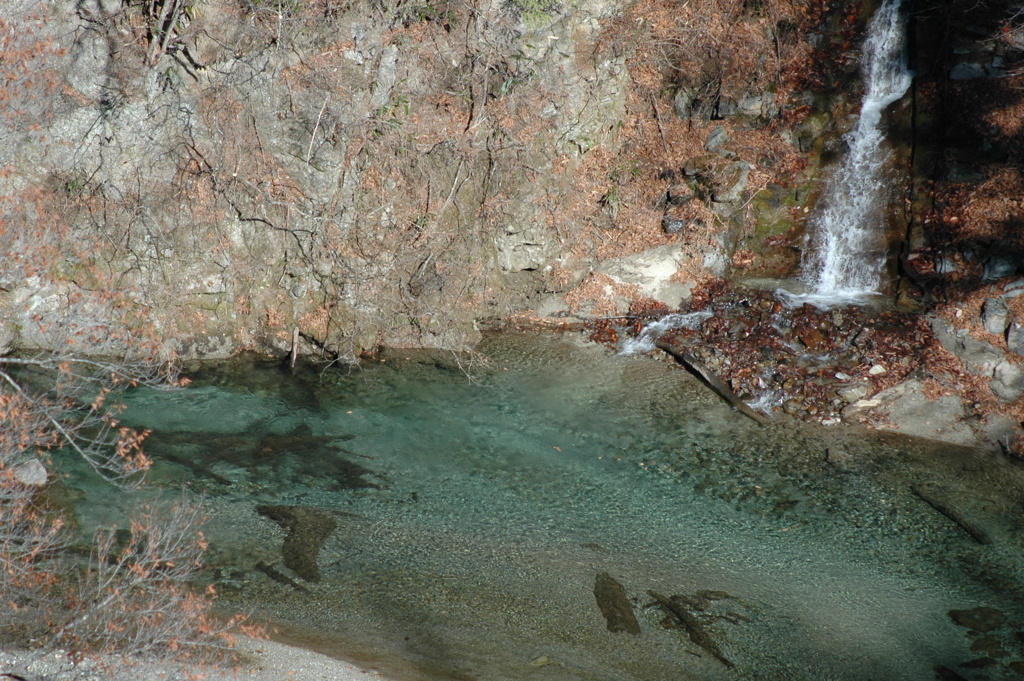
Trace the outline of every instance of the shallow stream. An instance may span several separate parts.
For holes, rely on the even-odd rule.
[[[208,364],[193,371],[194,385],[178,392],[134,391],[122,421],[154,429],[147,449],[157,460],[151,481],[204,493],[210,510],[211,573],[226,611],[243,610],[276,624],[284,638],[380,669],[398,679],[707,680],[934,679],[941,665],[969,679],[1018,678],[1009,665],[1024,658],[1024,584],[1021,559],[1022,497],[1019,469],[990,455],[891,436],[781,424],[762,427],[731,410],[687,372],[651,358],[610,356],[606,350],[556,338],[505,335],[487,338],[471,365],[443,356],[397,352],[352,372],[310,364],[291,374],[272,362],[249,360]],[[320,582],[304,581],[282,564],[283,528],[255,510],[259,504],[310,507],[337,524],[316,556]],[[610,632],[594,591],[601,572],[622,585],[641,632]],[[74,477],[88,499],[80,505],[83,522],[123,522],[127,501]],[[949,610],[995,607],[1005,619],[984,635],[952,621]],[[697,636],[654,602],[651,592],[689,604]],[[925,502],[912,487],[959,516],[960,525]],[[298,586],[274,581],[256,565],[271,566]],[[977,528],[992,543],[980,544],[961,524]],[[984,669],[958,666],[982,658]]]

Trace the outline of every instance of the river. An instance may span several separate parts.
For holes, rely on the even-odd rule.
[[[990,658],[1002,674],[1024,654],[1014,633],[1024,624],[1021,578],[1021,479],[1018,467],[987,454],[842,427],[810,430],[780,419],[764,428],[731,410],[685,371],[648,357],[622,357],[569,338],[499,335],[487,338],[472,363],[444,355],[394,351],[353,371],[309,363],[290,373],[274,362],[249,358],[192,367],[193,386],[172,393],[139,389],[129,394],[123,421],[154,429],[148,448],[156,461],[147,492],[186,485],[190,494],[204,495],[209,513],[209,572],[225,612],[240,610],[277,625],[281,637],[409,679],[632,679],[646,681],[697,679],[933,679],[937,665],[950,668],[985,656],[969,648],[978,638],[949,618],[950,609],[997,608],[1009,622],[992,634],[1006,656]],[[282,527],[255,510],[261,505],[310,508],[335,525],[316,557],[320,582],[304,581],[282,563]],[[123,524],[133,502],[78,473],[67,482],[78,489],[80,522]],[[610,632],[595,595],[596,579],[604,572],[623,587],[641,633]],[[715,656],[657,604],[649,593],[688,597],[692,616],[721,655]],[[953,509],[992,539],[984,546],[912,491],[912,486]],[[272,580],[257,565],[272,566],[300,588]]]

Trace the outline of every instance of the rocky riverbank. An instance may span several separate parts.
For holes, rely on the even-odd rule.
[[[693,355],[730,386],[740,398],[764,412],[828,426],[847,421],[956,444],[989,448],[1021,455],[1019,399],[1024,391],[1024,376],[1018,376],[1017,328],[1005,300],[1016,300],[1015,291],[1024,290],[1024,283],[1008,283],[1002,297],[994,294],[971,315],[960,309],[961,327],[973,318],[976,327],[990,328],[989,340],[976,339],[969,328],[958,329],[940,315],[852,306],[823,310],[777,292],[739,287],[718,279],[696,288],[689,304],[676,311],[653,301],[634,303],[626,314],[593,320],[588,324],[591,339],[617,349],[655,351],[653,345],[636,342],[650,326],[663,319],[656,332],[666,342]]]

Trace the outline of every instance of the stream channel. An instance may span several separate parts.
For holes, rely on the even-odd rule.
[[[129,394],[122,421],[154,430],[146,448],[156,461],[146,492],[183,485],[207,497],[210,574],[225,612],[244,611],[276,625],[283,639],[373,667],[396,679],[594,679],[652,681],[698,679],[860,680],[935,679],[940,666],[969,679],[1018,678],[1012,663],[1024,659],[1021,474],[1017,466],[988,454],[842,427],[811,429],[781,419],[762,427],[729,408],[688,373],[652,357],[622,357],[568,338],[494,334],[479,347],[486,359],[461,368],[448,357],[397,351],[351,372],[309,363],[290,373],[278,363],[250,358],[199,365],[187,389],[162,393],[141,388]],[[258,505],[314,508],[331,532],[315,558],[320,582],[303,580],[281,562],[285,532]],[[124,523],[132,501],[76,474],[81,523]],[[603,573],[620,585],[633,607],[640,634],[610,631],[594,593]],[[685,604],[703,634],[696,636],[655,605],[649,591]],[[991,541],[984,545],[911,489],[943,505]],[[956,623],[948,611],[980,609],[981,623]],[[299,586],[273,581],[257,565],[271,566]]]

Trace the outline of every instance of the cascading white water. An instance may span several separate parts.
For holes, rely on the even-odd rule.
[[[882,124],[882,114],[885,108],[903,96],[913,79],[907,66],[904,48],[905,23],[900,12],[901,0],[885,0],[870,23],[863,51],[863,68],[866,90],[858,123],[846,137],[850,150],[841,165],[827,183],[809,227],[810,248],[805,250],[802,279],[811,293],[801,297],[822,306],[859,300],[878,292],[885,260],[884,238],[888,188],[884,166],[889,156]]]

